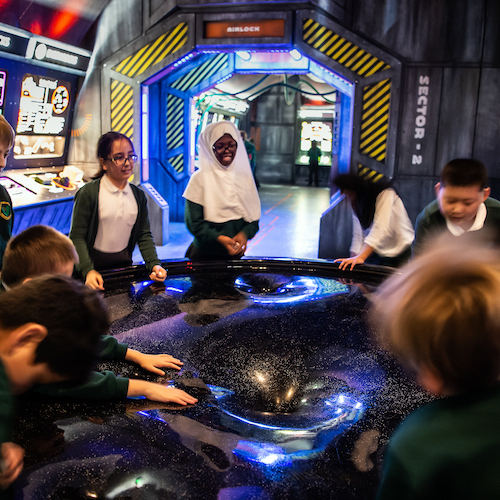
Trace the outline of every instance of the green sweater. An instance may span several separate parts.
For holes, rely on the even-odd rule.
[[[0,185],[0,268],[1,270],[4,252],[8,241],[12,234],[14,215],[11,198],[4,186]]]
[[[225,248],[217,240],[218,236],[223,235],[233,238],[237,233],[243,231],[248,239],[252,239],[259,230],[259,221],[247,222],[243,219],[233,220],[222,223],[215,223],[204,220],[203,206],[190,201],[186,199],[185,214],[185,222],[188,229],[194,236],[194,245],[205,254],[215,258],[224,259],[230,258]]]
[[[421,252],[422,247],[429,238],[436,234],[443,232],[449,232],[446,225],[446,220],[440,211],[438,200],[435,200],[424,208],[417,218],[415,226],[415,238],[412,247],[412,254],[415,255]],[[490,197],[484,202],[487,210],[487,214],[483,228],[473,233],[478,234],[484,230],[493,232],[493,237],[500,241],[500,201]]]
[[[492,388],[479,389],[475,392],[437,400],[418,409],[406,418],[390,439],[384,461],[384,469],[377,500],[441,500],[445,499],[462,500],[480,499],[485,500],[500,498],[500,404],[500,383]]]
[[[93,248],[97,234],[99,220],[98,205],[100,178],[85,185],[76,193],[74,203],[71,228],[69,236],[73,242],[79,255],[79,263],[76,267],[84,278],[90,270],[94,269],[88,250]],[[156,265],[162,264],[157,255],[149,223],[146,197],[143,191],[134,185],[130,184],[138,205],[138,216],[132,229],[127,249],[131,256],[136,244],[140,245],[139,249],[149,271]]]
[[[55,397],[63,397],[101,400],[121,398],[119,399],[127,398],[129,379],[124,377],[117,377],[113,372],[109,371],[100,372],[92,371],[86,383],[75,387],[67,388],[64,383],[45,384],[37,386],[34,390],[38,393]],[[113,336],[105,336],[101,337],[100,356],[101,360],[113,360],[120,361],[124,360],[128,348],[128,344],[120,344]]]
[[[12,440],[11,436],[14,412],[14,399],[11,392],[9,380],[8,379],[3,365],[0,360],[0,443],[8,442]]]

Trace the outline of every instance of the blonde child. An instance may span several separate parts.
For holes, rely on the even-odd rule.
[[[500,383],[500,256],[496,251],[466,237],[459,239],[447,237],[438,239],[428,250],[386,281],[375,295],[372,316],[380,344],[398,357],[404,365],[414,370],[421,385],[440,398],[418,409],[406,418],[390,439],[384,461],[384,470],[377,499],[444,499],[498,498],[500,494],[500,453]]]

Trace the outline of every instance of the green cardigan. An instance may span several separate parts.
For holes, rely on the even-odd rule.
[[[10,442],[12,439],[11,432],[12,434],[12,429],[14,413],[14,399],[10,388],[10,384],[3,365],[0,361],[0,444],[4,442]]]
[[[71,228],[69,236],[76,248],[79,258],[79,264],[75,267],[84,278],[94,267],[88,251],[93,248],[97,234],[99,220],[98,203],[100,184],[100,179],[96,179],[85,185],[76,193],[74,203]],[[139,249],[149,271],[156,265],[160,265],[150,228],[146,197],[143,191],[134,185],[130,184],[138,206],[138,216],[132,229],[127,249],[131,256],[136,244],[140,245]]]
[[[0,268],[1,270],[4,252],[8,241],[11,238],[14,219],[14,215],[11,198],[4,186],[0,185]]]
[[[217,240],[218,236],[224,235],[232,238],[242,230],[249,239],[253,238],[259,229],[259,221],[247,222],[243,219],[233,220],[222,223],[215,223],[204,220],[203,206],[190,201],[186,199],[185,212],[185,222],[188,229],[194,236],[194,245],[205,254],[215,257],[228,259],[229,255],[224,247]]]
[[[34,389],[37,393],[54,397],[64,397],[100,400],[115,399],[123,399],[127,397],[129,379],[124,377],[117,377],[113,372],[109,371],[99,372],[93,371],[86,382],[78,386],[67,388],[64,383],[58,383],[38,385]],[[121,344],[112,336],[106,335],[101,338],[101,342],[99,356],[101,360],[107,360],[124,361],[128,347],[128,344]]]

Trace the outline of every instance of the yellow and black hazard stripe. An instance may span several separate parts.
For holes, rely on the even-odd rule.
[[[186,22],[181,22],[171,30],[163,34],[154,41],[146,45],[140,49],[134,54],[130,55],[112,69],[128,77],[135,77],[143,73],[152,66],[160,62],[169,55],[174,53],[186,44],[188,39],[188,26]]]
[[[177,173],[181,173],[185,170],[184,169],[183,155],[181,154],[172,157],[168,159],[169,162],[172,167]]]
[[[304,19],[303,24],[303,39],[308,45],[321,52],[346,68],[363,77],[366,77],[391,68],[388,63],[368,52],[312,19]]]
[[[372,181],[374,183],[376,183],[382,179],[386,177],[381,173],[368,167],[358,164],[358,174],[361,178]]]
[[[171,87],[181,92],[187,92],[192,88],[215,75],[222,70],[227,68],[229,63],[229,56],[225,53],[221,53],[210,57],[201,64],[194,66],[192,70],[183,75],[171,83]],[[183,146],[184,142],[184,99],[173,94],[169,94],[167,100],[166,139],[167,149],[170,150]],[[181,173],[184,169],[182,154],[168,159],[174,171]]]
[[[133,141],[134,124],[133,121],[134,118],[133,113],[133,88],[129,85],[116,80],[111,80],[111,129],[114,131],[120,132],[126,135]]]
[[[386,79],[363,88],[362,108],[359,149],[360,153],[373,158],[378,161],[385,162],[387,151],[387,142],[389,123],[389,116],[391,85],[391,79]]]
[[[229,66],[229,55],[225,53],[221,53],[211,57],[200,65],[196,66],[190,71],[172,83],[171,87],[183,92],[187,91],[201,83],[201,82],[210,78]]]
[[[169,94],[167,98],[167,112],[166,123],[167,127],[166,132],[166,141],[167,149],[170,150],[174,149],[183,145],[184,141],[184,101],[182,98]]]

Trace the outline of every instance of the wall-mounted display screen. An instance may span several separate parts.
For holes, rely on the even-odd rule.
[[[309,164],[309,158],[307,154],[312,145],[312,141],[316,141],[318,146],[322,153],[319,163],[320,165],[331,166],[332,142],[332,131],[333,125],[331,121],[300,121],[300,136],[299,149],[297,157],[297,164],[301,164],[305,165]]]
[[[68,126],[69,109],[71,90],[70,83],[59,79],[31,74],[25,74],[22,82],[15,142],[14,147],[14,159],[47,158],[61,157],[64,153],[65,139]]]

